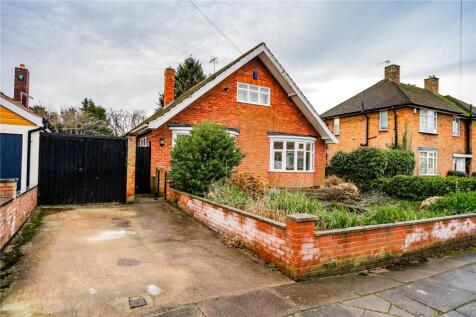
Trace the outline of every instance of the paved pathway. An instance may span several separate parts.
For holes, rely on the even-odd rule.
[[[168,317],[189,316],[195,317],[236,316],[283,316],[306,317],[325,316],[336,317],[425,316],[476,317],[476,251],[448,257],[430,260],[426,263],[389,270],[381,270],[380,272],[366,275],[352,274],[344,276],[313,280],[252,291],[240,295],[222,297],[176,308],[154,316]]]

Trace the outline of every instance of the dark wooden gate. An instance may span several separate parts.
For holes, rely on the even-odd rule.
[[[125,202],[126,198],[127,138],[89,136],[85,135],[71,135],[47,133],[42,133],[40,137],[39,180],[39,204],[79,204],[109,202]]]
[[[20,190],[21,186],[22,153],[22,144],[23,136],[22,134],[18,134],[0,133],[0,178],[17,178],[17,190]]]
[[[150,186],[151,168],[150,170],[151,162],[151,150],[150,146],[148,147],[136,147],[136,166],[135,189],[135,194],[141,194],[150,193]]]

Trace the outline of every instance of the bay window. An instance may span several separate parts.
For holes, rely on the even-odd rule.
[[[419,153],[420,157],[419,158],[419,174],[422,175],[437,175],[437,152],[433,150],[423,150],[419,151]]]
[[[420,132],[427,133],[437,133],[437,114],[435,111],[431,110],[420,109]]]
[[[292,136],[280,135],[278,136],[270,136],[270,171],[287,172],[314,172],[314,150],[315,138],[307,137],[298,137]]]

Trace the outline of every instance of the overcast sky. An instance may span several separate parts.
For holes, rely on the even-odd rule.
[[[220,68],[240,54],[205,20],[189,2],[129,1],[45,1],[2,1],[1,5],[1,91],[13,96],[14,67],[23,62],[30,71],[30,94],[39,102],[57,109],[69,105],[78,105],[81,99],[87,96],[107,108],[143,109],[152,112],[163,85],[163,69],[168,66],[176,67],[183,59],[191,54],[200,60],[206,73],[214,72],[209,62],[210,56],[217,56]],[[265,42],[320,114],[383,78],[383,65],[376,65],[386,60],[401,65],[401,81],[423,87],[423,78],[434,74],[440,78],[440,93],[460,97],[459,70],[459,1],[441,2],[392,2],[384,1],[362,2],[200,2],[195,2],[243,52],[261,42]],[[463,76],[462,99],[476,105],[476,1],[464,1],[463,7]]]

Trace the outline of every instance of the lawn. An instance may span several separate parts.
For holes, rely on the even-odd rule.
[[[283,222],[288,214],[297,213],[310,213],[317,217],[316,226],[317,230],[337,229],[357,226],[383,224],[437,217],[476,212],[476,192],[454,193],[442,198],[428,208],[420,209],[421,201],[415,201],[395,199],[382,194],[370,193],[361,193],[345,198],[339,197],[339,201],[329,197],[328,193],[324,194],[320,189],[297,190],[267,189],[263,194],[258,196],[233,184],[229,181],[221,181],[213,185],[208,193],[207,198],[218,203],[237,208]]]

